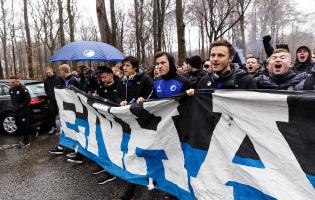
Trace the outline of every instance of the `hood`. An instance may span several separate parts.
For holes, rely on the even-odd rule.
[[[175,60],[173,56],[168,53],[165,53],[166,57],[167,56],[169,63],[169,71],[166,75],[162,75],[162,79],[169,80],[173,78],[177,75],[176,70]]]
[[[311,63],[312,52],[311,51],[307,46],[299,46],[301,47],[297,48],[296,53],[296,63],[302,63],[298,61],[297,54],[298,51],[303,48],[306,49],[307,49],[308,53],[308,56],[306,62],[303,63]]]

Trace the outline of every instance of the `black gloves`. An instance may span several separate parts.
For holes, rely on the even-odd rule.
[[[263,37],[263,42],[269,43],[271,40],[272,39],[270,35],[267,35]]]

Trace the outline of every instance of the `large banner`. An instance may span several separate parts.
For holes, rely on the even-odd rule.
[[[56,89],[55,91],[60,112],[60,119],[62,127],[60,138],[60,144],[76,150],[101,165],[106,171],[127,181],[165,191],[174,195],[183,200],[207,200],[214,199],[249,200],[266,199],[295,200],[310,200],[315,198],[315,93],[287,93],[243,91],[217,91],[213,93],[205,91],[200,91],[193,97],[187,97],[146,102],[142,105],[136,104],[120,107],[112,106],[102,99],[88,96],[73,88],[71,89]]]

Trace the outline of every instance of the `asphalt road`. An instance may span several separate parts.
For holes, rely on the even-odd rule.
[[[19,148],[15,145],[19,142],[20,137],[16,136],[9,136],[0,135],[0,200],[50,200],[65,199],[70,200],[75,199],[77,200],[82,199],[86,200],[91,199],[96,200],[100,199],[109,200],[118,199],[124,192],[128,186],[128,183],[120,179],[114,181],[103,185],[98,185],[97,180],[102,175],[92,175],[91,172],[95,170],[97,166],[91,161],[85,159],[83,164],[75,164],[67,162],[65,156],[53,156],[48,153],[49,149],[54,148],[58,142],[58,136],[48,136],[47,133],[40,133],[38,138],[32,138],[30,147]],[[137,187],[136,194],[136,199],[157,200],[167,199],[165,193],[158,191],[149,191],[144,187]]]

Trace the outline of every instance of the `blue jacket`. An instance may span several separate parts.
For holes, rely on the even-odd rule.
[[[154,88],[153,86],[154,93],[154,97],[159,98],[163,98],[173,96],[180,93],[184,92],[189,89],[191,88],[190,82],[185,77],[178,75],[176,75],[176,76],[170,79],[165,79],[161,78],[154,81]]]

